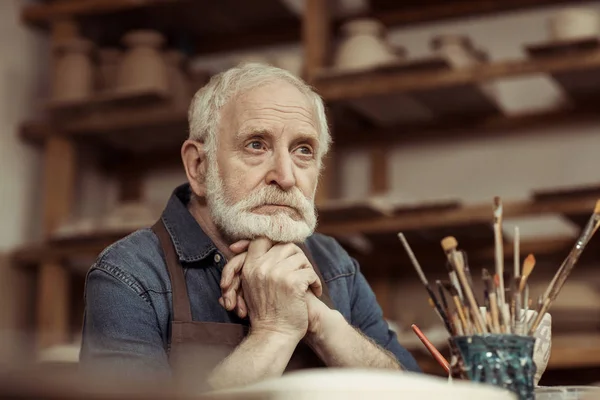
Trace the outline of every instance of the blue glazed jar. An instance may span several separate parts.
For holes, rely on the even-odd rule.
[[[516,393],[520,400],[535,400],[534,385],[534,379],[536,368],[533,358],[535,337],[506,334],[489,334],[487,335],[458,336],[450,339],[458,354],[463,375],[472,381],[490,384],[504,388]]]

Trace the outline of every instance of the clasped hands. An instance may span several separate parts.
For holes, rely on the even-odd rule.
[[[249,317],[252,329],[284,334],[299,340],[307,334],[320,334],[325,321],[332,311],[319,298],[322,293],[322,283],[303,251],[293,243],[275,243],[265,238],[259,238],[251,241],[243,240],[233,244],[229,247],[236,255],[226,264],[222,271],[221,284],[222,296],[219,300],[220,304],[229,311],[235,311],[240,318]]]

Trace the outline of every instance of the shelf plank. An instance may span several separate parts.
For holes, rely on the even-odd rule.
[[[62,0],[49,3],[34,4],[24,7],[21,17],[24,22],[34,24],[47,23],[50,21],[65,18],[71,18],[88,15],[98,15],[114,13],[130,10],[144,8],[164,4],[171,4],[181,2],[187,0],[87,0],[83,1],[79,0]]]
[[[361,233],[366,234],[370,233],[397,232],[405,230],[426,229],[441,227],[451,227],[471,224],[492,222],[492,205],[490,204],[467,206],[454,209],[434,211],[425,213],[418,213],[411,215],[376,218],[360,221],[348,221],[329,224],[320,228],[321,232],[330,235]],[[562,201],[550,201],[538,202],[526,200],[526,201],[505,202],[503,206],[504,212],[504,218],[510,218],[528,215],[545,214],[568,214],[591,215],[595,205],[597,198],[579,198]]]
[[[571,100],[580,103],[584,103],[595,95],[600,91],[600,66],[590,66],[589,68],[573,71],[558,71],[551,74],[552,78],[556,81]],[[550,57],[564,57],[562,58],[577,57],[583,54],[592,54],[600,52],[600,39],[595,37],[588,37],[575,40],[561,41],[555,41],[526,46],[526,50],[531,58],[543,60]]]
[[[368,96],[383,95],[393,93],[420,91],[472,84],[482,84],[497,79],[536,74],[550,74],[564,72],[570,72],[574,73],[588,69],[600,67],[600,51],[582,53],[571,57],[549,57],[532,59],[499,61],[460,69],[452,69],[445,71],[432,70],[422,71],[410,71],[377,69],[356,73],[336,74],[326,70],[317,75],[311,83],[326,101],[340,101]]]
[[[491,203],[489,204],[459,207],[436,207],[410,213],[404,212],[393,215],[339,219],[339,214],[320,225],[317,230],[322,233],[337,237],[347,237],[351,235],[364,235],[372,242],[387,250],[380,252],[389,262],[391,253],[400,254],[396,234],[402,230],[410,241],[415,241],[415,253],[419,252],[418,247],[430,253],[432,245],[438,245],[442,237],[448,234],[453,234],[465,245],[473,248],[469,257],[488,258],[493,255],[493,249],[486,243],[492,243],[490,226],[492,222]],[[13,255],[15,261],[22,264],[31,264],[44,259],[53,259],[78,255],[98,254],[102,249],[116,240],[127,235],[130,231],[104,233],[97,232],[84,236],[61,240],[55,239],[46,244],[28,246],[16,251]],[[590,216],[596,202],[596,198],[584,198],[537,201],[504,202],[504,217],[508,218],[527,215],[549,213]],[[573,245],[573,239],[566,238],[551,238],[525,242],[521,246],[523,252],[546,253],[561,252]],[[372,215],[382,212],[369,206],[366,210]],[[509,242],[504,247],[508,255],[511,250],[511,246]]]
[[[401,2],[394,0],[369,0],[372,10],[370,14],[388,26],[400,25],[404,27],[408,25],[443,20],[485,15],[511,11],[531,9],[558,4],[572,4],[574,0],[496,0],[482,1],[460,0],[433,0],[414,2]],[[578,3],[586,3],[586,1],[578,1]]]

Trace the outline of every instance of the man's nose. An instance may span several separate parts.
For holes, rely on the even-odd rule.
[[[290,153],[286,151],[284,152],[276,152],[273,157],[272,161],[272,165],[266,177],[266,183],[270,185],[275,184],[285,191],[289,190],[296,185],[296,181],[293,161]]]

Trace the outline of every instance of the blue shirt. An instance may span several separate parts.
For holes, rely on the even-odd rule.
[[[81,364],[101,368],[114,368],[138,374],[169,373],[168,352],[172,304],[171,286],[163,254],[157,238],[152,229],[141,229],[114,243],[100,254],[87,275],[85,291],[85,309],[82,344],[80,356]],[[219,303],[221,270],[227,261],[187,209],[191,191],[189,185],[185,184],[175,189],[161,217],[170,235],[184,272],[190,300],[193,320],[206,322],[243,323],[234,313],[226,311]],[[394,332],[388,328],[374,294],[360,270],[358,264],[333,238],[315,233],[304,242],[321,271],[335,307],[347,321],[394,355],[407,370],[419,371],[419,367],[410,353],[400,345]]]

